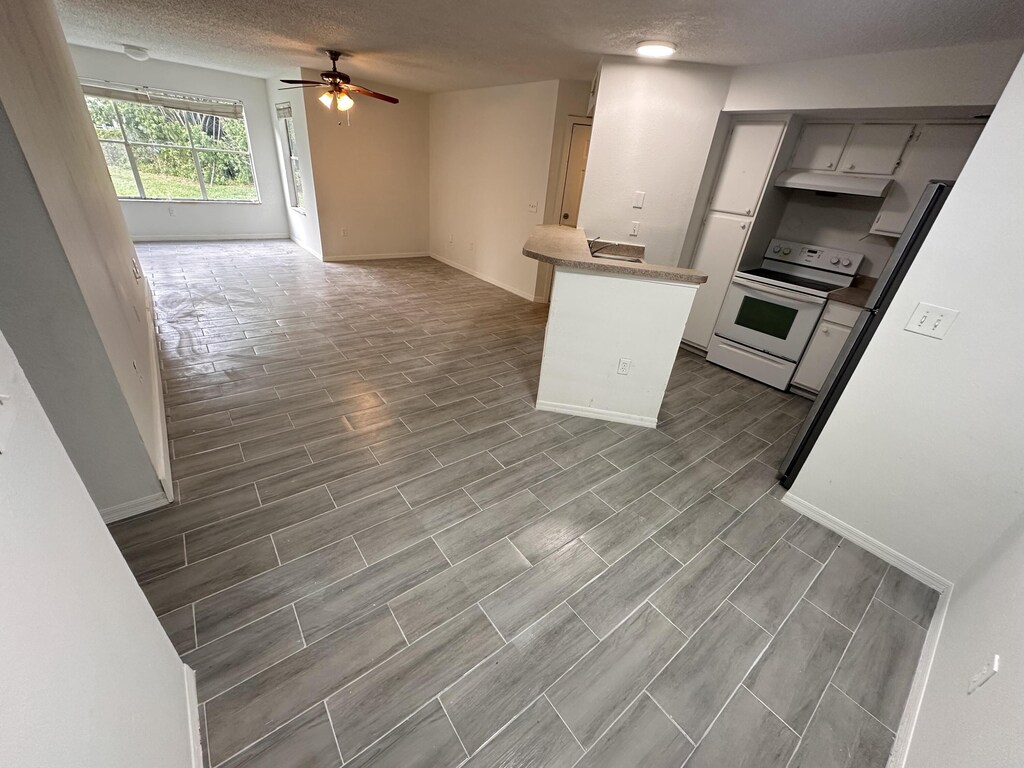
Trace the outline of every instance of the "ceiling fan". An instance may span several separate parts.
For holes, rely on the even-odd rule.
[[[332,70],[321,72],[322,82],[305,80],[284,79],[280,81],[294,88],[320,87],[326,89],[319,99],[328,109],[335,107],[340,111],[348,111],[354,104],[351,94],[358,94],[378,99],[393,104],[399,103],[398,99],[352,83],[350,76],[337,70],[337,62],[343,54],[335,50],[326,50],[325,53],[330,57],[332,64]],[[283,88],[279,90],[287,90],[291,88]]]

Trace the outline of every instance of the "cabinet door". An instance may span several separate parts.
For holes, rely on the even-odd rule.
[[[784,122],[738,122],[733,127],[710,206],[710,210],[747,216],[753,215],[763,192],[785,126]]]
[[[894,177],[894,182],[870,231],[874,234],[897,236],[901,235],[927,184],[932,179],[953,180],[957,178],[981,133],[983,126],[976,124],[930,124],[920,126],[918,132],[908,146],[901,163]]]
[[[691,311],[682,336],[686,341],[703,349],[707,348],[728,287],[738,264],[751,223],[743,218],[711,212],[706,219],[696,251],[692,268],[708,274],[708,281],[698,287]]]
[[[806,170],[835,171],[852,129],[852,124],[820,123],[808,123],[804,127],[790,165],[792,169]]]
[[[852,329],[827,320],[821,320],[801,360],[793,379],[793,383],[815,392],[819,391],[838,356]]]
[[[839,168],[843,173],[890,175],[894,173],[915,126],[908,124],[860,124],[855,126],[840,160]]]

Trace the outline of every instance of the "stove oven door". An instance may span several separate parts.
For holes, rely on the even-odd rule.
[[[825,299],[796,291],[749,281],[737,275],[730,285],[715,328],[715,335],[792,362],[798,362],[815,329],[824,307]]]

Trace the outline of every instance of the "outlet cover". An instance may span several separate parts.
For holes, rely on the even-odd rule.
[[[627,358],[620,358],[618,362],[617,371],[616,371],[618,375],[628,375],[630,370],[631,364],[631,359]]]
[[[528,212],[534,213],[538,212],[538,201],[530,201],[527,206]]]
[[[905,327],[906,331],[942,340],[959,313],[958,310],[946,308],[921,302],[916,307]]]

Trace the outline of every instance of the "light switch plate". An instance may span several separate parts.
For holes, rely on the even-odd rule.
[[[645,198],[645,192],[641,191],[635,191],[633,197],[632,207],[636,209],[642,209],[644,204]]]
[[[938,339],[943,339],[951,325],[959,314],[958,310],[946,308],[921,302],[917,306],[905,326],[905,330]]]
[[[629,236],[633,237],[637,237],[639,235],[640,227],[640,221],[632,221],[631,224],[631,230]]]

